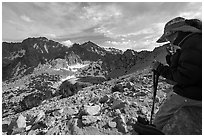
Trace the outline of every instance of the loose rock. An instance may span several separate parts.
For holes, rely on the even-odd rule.
[[[117,127],[121,132],[126,133],[128,132],[126,123],[125,118],[123,115],[119,115],[119,117],[117,119]]]
[[[109,100],[110,96],[106,95],[102,97],[99,101],[101,103],[105,103]]]
[[[116,127],[117,123],[112,121],[109,121],[108,123],[109,127],[114,128]]]
[[[114,109],[120,109],[125,107],[126,103],[121,100],[117,99],[116,101],[115,99],[111,108]]]
[[[84,108],[85,112],[89,115],[93,115],[92,116],[96,115],[100,113],[101,107],[98,105],[94,105],[96,106],[85,106]]]
[[[98,120],[99,120],[101,119],[96,116],[82,116],[82,123],[85,125],[89,125],[94,123]]]
[[[112,92],[118,92],[116,91],[120,92],[123,92],[124,90],[123,89],[123,85],[122,84],[118,84],[113,87],[112,88]]]
[[[22,115],[20,115],[17,120],[17,122],[16,120],[18,128],[25,128],[26,126],[26,118]]]
[[[79,113],[79,111],[76,107],[72,108],[74,107],[67,107],[63,108],[63,114],[68,115],[75,115]]]

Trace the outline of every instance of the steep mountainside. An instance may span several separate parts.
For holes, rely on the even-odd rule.
[[[152,52],[145,51],[139,52],[134,51],[129,49],[124,52],[120,50],[112,48],[106,49],[101,47],[90,41],[84,43],[80,45],[75,43],[69,48],[58,42],[53,41],[48,39],[44,37],[39,37],[37,38],[29,38],[22,41],[22,43],[10,43],[4,42],[2,43],[3,55],[2,61],[3,73],[3,80],[10,78],[14,78],[18,76],[25,75],[33,72],[34,68],[36,68],[39,64],[43,64],[50,63],[57,59],[65,59],[65,63],[68,65],[73,65],[78,63],[81,64],[85,61],[95,62],[100,60],[102,61],[101,66],[103,70],[108,72],[106,76],[110,78],[115,77],[131,72],[131,70],[135,70],[142,69],[149,66],[149,64],[153,59],[157,59],[163,61],[165,58],[165,51],[164,47],[157,48]]]
[[[42,64],[46,63],[48,60],[52,60],[58,58],[63,58],[66,54],[67,47],[57,42],[55,42],[44,37],[41,37],[37,38],[29,38],[22,41],[22,43],[9,43],[3,42],[2,46],[3,52],[4,53],[2,58],[3,74],[3,80],[10,77],[15,77],[21,73],[26,74],[26,72],[30,72],[41,63]]]

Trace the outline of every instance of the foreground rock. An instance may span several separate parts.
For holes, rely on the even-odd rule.
[[[13,134],[30,135],[137,135],[138,133],[134,131],[133,125],[138,121],[137,117],[142,115],[143,117],[149,120],[151,111],[152,99],[152,79],[150,73],[145,73],[134,74],[119,79],[115,79],[104,83],[83,88],[75,93],[73,94],[65,94],[65,97],[57,96],[47,99],[45,90],[40,90],[39,85],[44,85],[38,82],[38,86],[33,84],[32,89],[37,89],[32,91],[39,91],[34,93],[30,93],[30,90],[13,90],[16,92],[3,92],[3,99],[5,100],[2,105],[4,109],[3,113],[4,115],[2,122],[2,134],[7,135]],[[179,112],[168,124],[164,129],[165,134],[201,134],[201,112],[194,109],[184,109],[183,111]],[[22,96],[22,98],[30,97],[27,100],[27,106],[31,106],[37,104],[36,106],[14,114],[7,111],[20,104],[14,99],[17,94],[23,94],[28,93],[28,94]],[[171,86],[165,83],[160,79],[158,86],[157,99],[155,106],[155,112],[157,112],[162,102],[166,99],[166,95],[165,91],[171,87]],[[71,86],[65,82],[64,91],[58,95],[63,95],[63,92],[69,91]],[[35,97],[36,93],[43,93]],[[40,103],[31,103],[39,100]],[[48,78],[44,76],[41,79]],[[12,94],[14,96],[9,98]],[[60,93],[57,90],[56,93]],[[28,103],[30,98],[30,104]],[[42,99],[40,98],[44,95]]]
[[[62,95],[63,98],[67,97],[72,96],[78,92],[80,90],[85,87],[87,87],[87,84],[78,82],[73,83],[68,80],[64,80],[66,81],[63,81],[61,85],[60,84],[58,91],[54,94],[57,95]]]

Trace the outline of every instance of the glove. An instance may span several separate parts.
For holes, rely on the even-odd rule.
[[[133,129],[140,135],[164,135],[164,133],[163,132],[159,130],[155,127],[151,125],[145,125],[138,122],[134,125],[133,124]]]
[[[158,61],[154,60],[152,63],[152,68],[151,66],[152,70],[157,70],[161,63]]]
[[[170,46],[168,46],[166,47],[167,55],[172,55],[173,54],[172,50]]]

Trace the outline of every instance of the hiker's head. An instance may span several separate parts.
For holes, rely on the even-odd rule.
[[[173,43],[175,39],[176,39],[180,32],[189,33],[197,32],[201,32],[202,30],[202,22],[200,20],[196,19],[192,19],[188,20],[184,18],[181,17],[177,17],[173,19],[166,23],[166,24],[164,28],[164,34],[155,42],[159,43],[166,42],[170,41],[169,42]]]

